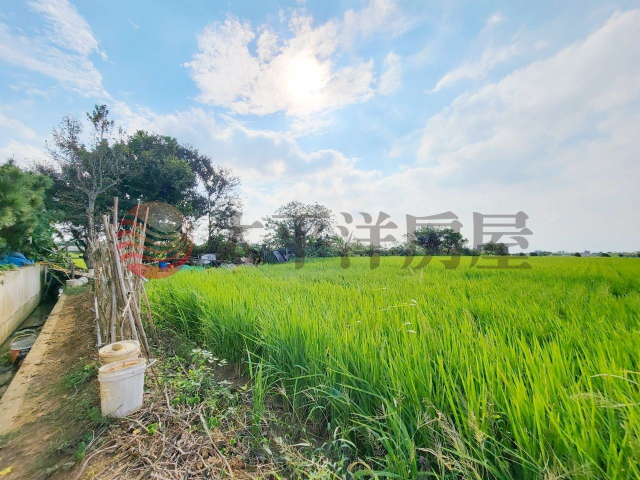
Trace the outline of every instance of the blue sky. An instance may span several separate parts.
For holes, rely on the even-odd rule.
[[[0,19],[0,159],[14,156],[21,165],[46,156],[45,142],[64,114],[84,115],[96,103],[107,103],[115,120],[130,134],[140,128],[175,137],[191,144],[223,166],[231,167],[241,177],[246,223],[254,222],[290,200],[324,203],[335,212],[363,212],[387,212],[398,225],[397,239],[404,235],[405,215],[427,216],[452,210],[459,218],[464,236],[473,241],[473,213],[502,214],[528,213],[530,250],[637,250],[640,246],[639,190],[640,170],[640,2],[605,2],[396,2],[389,0],[342,2],[154,2],[34,0],[2,5]]]

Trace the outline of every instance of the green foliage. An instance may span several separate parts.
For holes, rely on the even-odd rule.
[[[482,252],[483,254],[503,256],[509,254],[507,246],[503,243],[498,243],[491,241],[483,245]]]
[[[122,131],[115,128],[114,122],[109,119],[109,112],[105,105],[96,105],[92,113],[86,114],[90,127],[90,141],[87,145],[82,141],[83,123],[73,116],[65,116],[57,129],[53,129],[53,142],[49,147],[49,154],[55,163],[42,163],[37,166],[37,171],[49,177],[53,183],[53,195],[47,199],[50,210],[59,212],[59,220],[63,227],[64,233],[71,235],[79,249],[85,254],[85,261],[89,267],[91,253],[89,240],[100,228],[100,215],[104,212],[109,196],[119,184],[123,175],[127,150]]]
[[[205,212],[204,197],[197,192],[198,184],[196,174],[192,168],[192,163],[202,161],[196,149],[180,144],[175,138],[139,131],[127,139],[127,165],[118,188],[111,193],[118,196],[121,200],[120,210],[122,215],[136,204],[139,198],[142,202],[151,201],[161,201],[177,207],[184,215],[197,218]]]
[[[224,360],[220,360],[208,351],[200,349],[194,349],[191,353],[191,364],[187,371],[176,369],[179,373],[173,377],[165,380],[178,392],[174,400],[176,404],[196,405],[205,401],[210,397],[215,396],[215,394],[220,387],[220,383],[216,381],[213,368],[227,364]],[[178,357],[174,357],[171,361],[175,362],[178,367],[184,360]]]
[[[417,230],[411,237],[411,243],[423,249],[428,255],[459,253],[461,252],[467,240],[463,237],[461,233],[457,232],[450,228],[444,228],[428,225]]]
[[[383,258],[378,269],[370,270],[368,259],[352,259],[351,268],[341,269],[339,259],[308,260],[302,270],[288,264],[226,270],[185,271],[150,285],[152,307],[159,322],[171,326],[234,362],[246,362],[247,355],[259,359],[250,370],[255,379],[269,372],[269,384],[275,382],[298,416],[330,435],[335,432],[358,448],[357,452],[378,475],[414,479],[423,472],[441,478],[637,478],[640,441],[639,329],[640,307],[640,263],[626,259],[583,259],[541,257],[529,259],[531,270],[498,270],[470,268],[470,258],[462,258],[460,268],[448,271],[437,261],[420,270],[402,269],[403,258]]]
[[[87,115],[91,129],[91,143],[82,143],[83,123],[71,116],[64,117],[59,127],[53,131],[54,140],[49,152],[57,164],[39,164],[37,170],[52,180],[55,194],[47,198],[48,209],[58,212],[58,220],[63,226],[63,231],[70,236],[83,254],[85,262],[90,266],[89,239],[93,232],[101,231],[101,215],[111,213],[114,195],[119,198],[119,219],[139,201],[161,201],[176,207],[193,221],[206,216],[211,232],[229,234],[232,241],[237,243],[242,232],[232,227],[231,218],[240,212],[241,205],[236,191],[239,181],[230,170],[213,166],[210,159],[191,146],[180,144],[175,138],[139,131],[128,138],[109,118],[109,111],[105,105],[96,105],[94,111]]]
[[[53,183],[45,176],[22,170],[11,161],[0,167],[0,255],[9,250],[19,251],[28,256],[42,257],[46,248],[53,248],[53,242],[51,237],[52,229],[49,224],[49,219],[45,210],[45,194]]]
[[[303,257],[305,248],[309,247],[313,241],[332,234],[332,222],[331,211],[319,204],[305,204],[295,201],[282,206],[276,211],[274,216],[265,218],[265,226],[269,231],[268,242],[272,248],[288,247],[294,249],[297,257]]]

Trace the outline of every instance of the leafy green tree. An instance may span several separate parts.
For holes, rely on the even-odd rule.
[[[461,233],[454,231],[453,229],[447,228],[442,231],[442,248],[446,250],[446,254],[449,255],[452,251],[457,252],[461,252],[464,245],[467,240],[463,237]]]
[[[331,211],[324,206],[317,204],[309,204],[293,201],[279,208],[273,217],[265,217],[265,226],[270,232],[268,238],[272,247],[293,247],[296,255],[300,258],[304,257],[306,247],[310,246],[312,241],[333,233]]]
[[[508,255],[508,247],[503,243],[498,243],[491,241],[484,245],[482,250],[484,254],[498,255],[502,256],[504,255]]]
[[[233,250],[242,239],[242,231],[239,220],[241,216],[242,205],[237,190],[240,183],[239,179],[230,169],[214,166],[208,157],[197,154],[191,162],[191,166],[204,190],[204,214],[207,230],[207,244],[212,251],[218,251],[222,248],[226,250]],[[223,246],[225,242],[231,244]]]
[[[47,199],[49,209],[61,212],[62,233],[69,234],[82,253],[87,265],[91,265],[90,239],[101,230],[100,215],[112,212],[113,196],[119,197],[119,218],[140,201],[161,201],[175,206],[194,223],[205,214],[209,224],[209,236],[222,233],[225,228],[233,233],[232,237],[237,239],[239,230],[233,230],[231,219],[240,212],[241,206],[236,190],[239,180],[228,170],[213,166],[210,159],[190,146],[181,144],[175,138],[139,131],[127,138],[109,117],[109,112],[105,105],[97,106],[87,117],[91,126],[89,143],[83,141],[83,124],[74,117],[67,116],[53,133],[53,144],[48,148],[54,163],[39,163],[37,171],[47,176],[53,181],[52,195]]]
[[[122,179],[112,194],[120,198],[121,215],[137,204],[138,200],[142,202],[161,201],[177,207],[184,215],[193,219],[199,218],[205,211],[205,199],[198,191],[198,179],[191,165],[198,156],[197,150],[180,144],[175,138],[139,131],[127,139],[126,168],[123,172]]]
[[[413,243],[418,246],[423,248],[427,254],[438,254],[443,244],[443,229],[431,225],[427,225],[416,230],[413,237]]]
[[[37,171],[50,177],[53,182],[53,195],[50,199],[50,205],[63,212],[62,224],[64,232],[70,234],[81,252],[88,267],[92,265],[91,240],[99,230],[99,217],[105,210],[100,206],[106,203],[106,196],[115,190],[123,176],[123,169],[127,148],[122,130],[116,130],[113,120],[109,120],[109,112],[105,105],[96,105],[92,113],[86,114],[91,126],[88,145],[83,142],[83,125],[77,118],[70,116],[64,117],[59,127],[53,131],[53,144],[48,146],[49,153],[55,164],[41,163],[37,166]]]
[[[19,251],[28,256],[42,256],[47,248],[53,248],[52,231],[45,207],[45,198],[46,192],[52,185],[51,180],[45,176],[21,169],[11,160],[0,167],[0,255],[9,250]]]
[[[450,228],[442,228],[431,225],[427,225],[418,229],[413,235],[408,235],[410,249],[412,254],[415,254],[415,246],[420,247],[424,249],[426,253],[431,255],[440,253],[448,255],[453,252],[457,253],[461,253],[467,240],[458,232]]]

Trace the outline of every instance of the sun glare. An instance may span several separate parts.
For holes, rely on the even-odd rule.
[[[286,76],[286,82],[288,94],[292,103],[298,106],[302,107],[315,101],[320,91],[327,81],[327,74],[326,67],[313,57],[307,56],[296,57],[290,64]]]

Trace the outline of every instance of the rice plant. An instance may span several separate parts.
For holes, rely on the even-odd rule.
[[[423,269],[401,268],[405,259],[386,257],[378,269],[370,270],[368,258],[352,258],[350,268],[341,268],[340,259],[309,260],[301,270],[289,264],[245,268],[183,271],[169,278],[152,282],[150,293],[155,316],[221,356],[237,363],[258,357],[260,368],[285,395],[298,415],[329,434],[338,431],[358,448],[358,454],[371,472],[397,478],[418,478],[422,475],[474,478],[640,478],[640,260],[617,258],[530,258],[531,270],[501,270],[470,268],[470,259],[464,258],[458,269],[446,269],[436,260]]]

